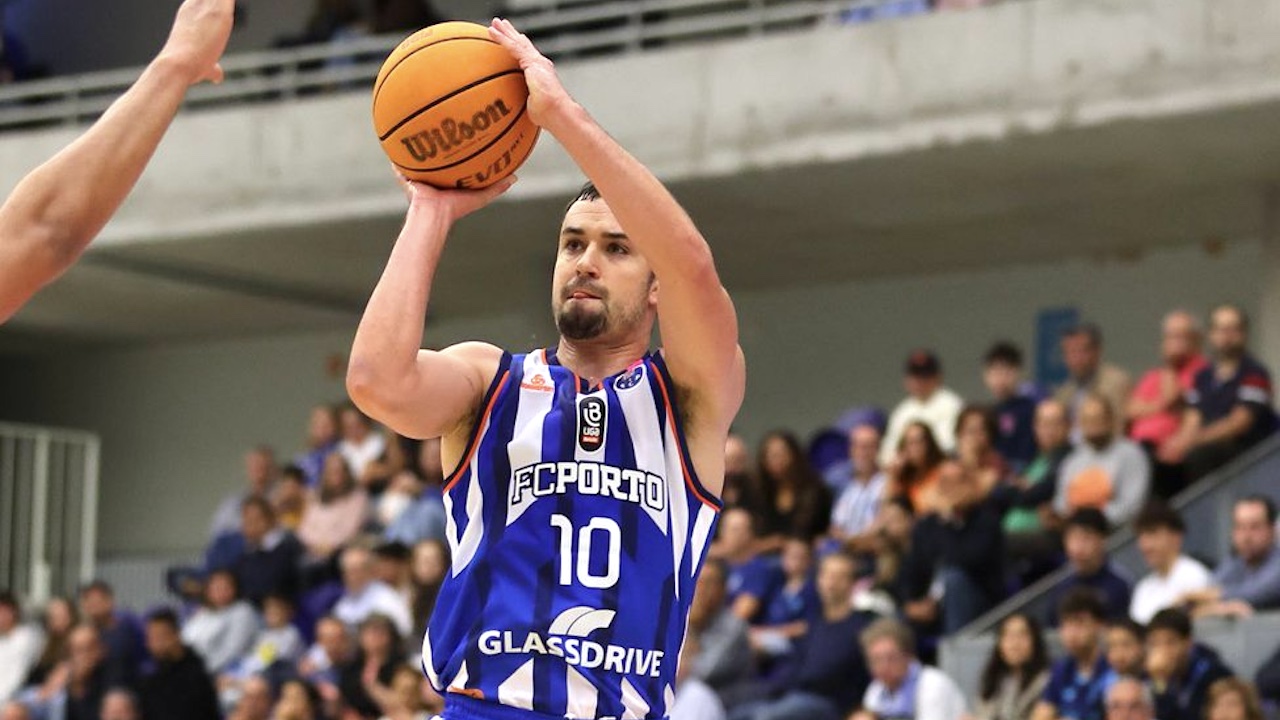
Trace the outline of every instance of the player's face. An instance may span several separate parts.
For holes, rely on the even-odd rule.
[[[564,337],[573,340],[589,340],[605,335],[627,334],[643,326],[643,319],[657,304],[657,286],[647,261],[641,257],[603,200],[575,202],[569,209],[562,225],[553,279],[552,306],[558,329]]]

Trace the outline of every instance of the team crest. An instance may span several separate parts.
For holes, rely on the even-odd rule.
[[[640,363],[630,370],[616,379],[614,384],[616,390],[624,390],[633,388],[639,385],[644,378],[644,364]]]
[[[578,445],[585,452],[591,453],[597,451],[603,446],[607,415],[607,404],[603,399],[597,396],[587,396],[579,399],[578,406]]]

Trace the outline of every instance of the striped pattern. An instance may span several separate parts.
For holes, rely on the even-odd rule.
[[[625,371],[592,388],[557,361],[553,350],[505,356],[486,396],[462,465],[446,480],[445,501],[453,565],[440,594],[423,647],[423,667],[435,688],[550,716],[576,718],[661,718],[666,714],[696,578],[718,517],[719,501],[702,487],[692,470],[668,373],[659,353],[647,355]],[[598,425],[602,442],[580,442],[583,403],[604,413]],[[616,568],[617,583],[598,581]],[[572,552],[568,569],[562,566],[562,552]],[[609,560],[611,543],[620,549],[616,560]]]

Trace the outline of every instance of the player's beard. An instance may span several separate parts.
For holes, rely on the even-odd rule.
[[[561,335],[568,339],[578,341],[594,339],[604,333],[609,324],[606,310],[583,307],[584,303],[566,303],[561,306],[556,314],[556,324]]]

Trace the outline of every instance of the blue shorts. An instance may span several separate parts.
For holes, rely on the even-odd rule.
[[[507,706],[454,693],[445,695],[445,710],[438,720],[566,720],[563,716],[553,715]]]

